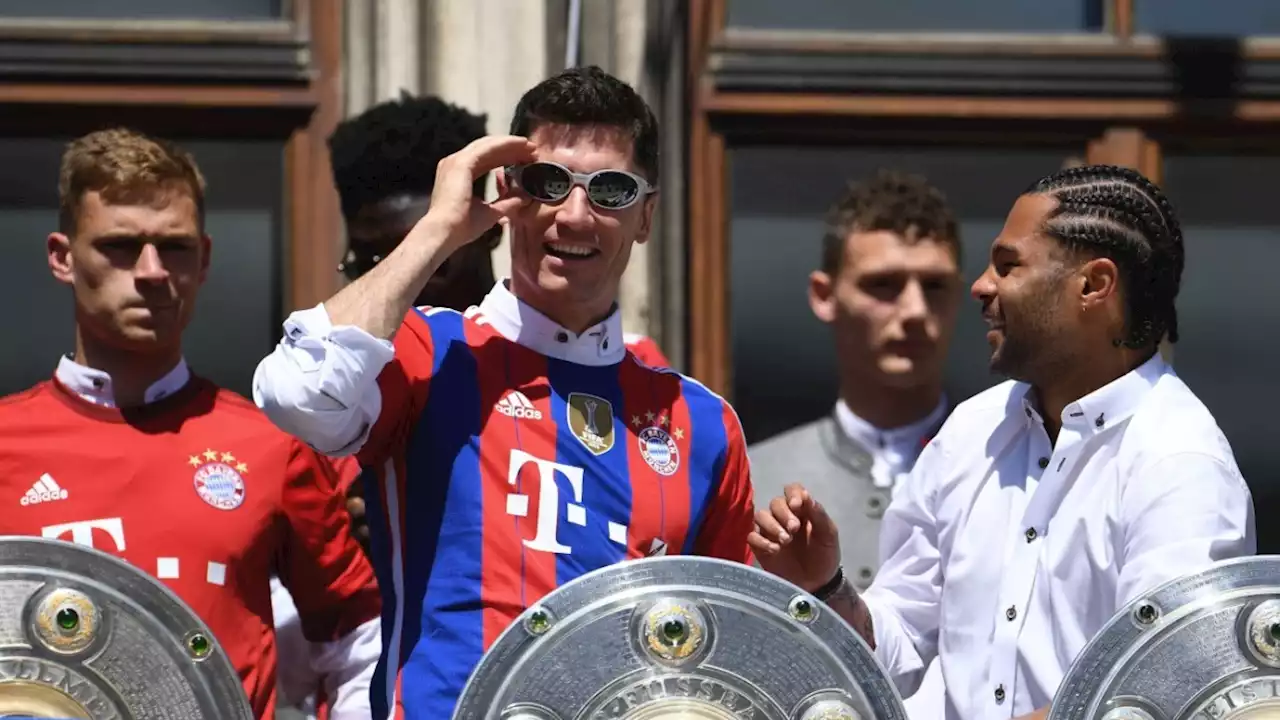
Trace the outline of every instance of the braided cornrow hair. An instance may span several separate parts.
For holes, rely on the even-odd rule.
[[[1104,165],[1092,165],[1061,170],[1036,182],[1027,193],[1049,195],[1058,201],[1058,205],[1045,221],[1044,231],[1069,249],[1095,253],[1116,263],[1122,275],[1127,299],[1127,336],[1122,343],[1129,348],[1138,349],[1158,342],[1167,332],[1170,343],[1178,340],[1175,304],[1184,265],[1184,248],[1181,228],[1170,202],[1152,182],[1133,169]]]

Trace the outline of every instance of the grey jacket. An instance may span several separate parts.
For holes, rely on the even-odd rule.
[[[871,473],[873,458],[868,450],[845,434],[834,417],[830,415],[811,423],[798,427],[748,448],[756,506],[764,510],[772,499],[781,495],[785,485],[801,482],[827,510],[839,528],[842,562],[847,578],[861,591],[870,586],[879,564],[879,541],[881,518],[890,501],[892,488],[876,488]]]

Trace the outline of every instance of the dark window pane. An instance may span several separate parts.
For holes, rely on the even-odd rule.
[[[1096,31],[1101,28],[1104,0],[975,0],[971,2],[958,2],[954,0],[788,0],[728,0],[727,23],[730,27],[770,29],[873,32],[878,31],[961,32],[1065,32]]]
[[[1233,0],[1212,5],[1212,10],[1207,10],[1205,0],[1140,0],[1134,4],[1136,32],[1161,35],[1219,36],[1280,35],[1280,4],[1274,0]]]
[[[261,20],[280,19],[283,14],[283,0],[109,0],[41,0],[37,2],[6,2],[0,9],[0,16],[31,18],[136,19],[206,19],[229,20]]]
[[[966,284],[972,282],[986,266],[990,247],[1016,197],[1039,177],[1059,169],[1072,150],[996,148],[771,148],[735,148],[731,153],[731,296],[730,315],[733,361],[733,397],[749,442],[755,442],[831,411],[836,398],[836,361],[830,333],[813,315],[807,301],[808,274],[819,266],[824,214],[850,179],[862,179],[882,167],[923,173],[947,194],[961,222],[962,256]],[[954,404],[1000,381],[988,371],[989,352],[977,301],[963,300],[947,370],[947,391]]]
[[[279,333],[283,171],[283,144],[270,141],[196,141],[182,144],[195,155],[207,180],[207,230],[214,240],[210,275],[201,292],[193,323],[186,333],[186,356],[196,372],[248,396],[254,366],[271,348]],[[0,293],[9,307],[22,309],[5,314],[4,336],[12,340],[0,354],[0,393],[8,394],[50,377],[60,355],[74,350],[72,291],[49,276],[44,239],[57,226],[57,168],[65,139],[0,139],[0,234],[0,265],[5,268],[5,284]]]
[[[1174,363],[1179,375],[1211,410],[1226,434],[1241,469],[1254,494],[1258,518],[1268,517],[1267,510],[1280,500],[1280,456],[1276,456],[1275,408],[1280,405],[1280,384],[1275,382],[1275,364],[1280,355],[1280,295],[1275,272],[1280,265],[1280,211],[1274,197],[1274,179],[1280,171],[1280,156],[1237,157],[1170,155],[1164,159],[1164,184],[1183,225],[1187,260],[1177,304],[1180,338],[1174,349]],[[1260,553],[1280,553],[1280,526],[1258,522]]]

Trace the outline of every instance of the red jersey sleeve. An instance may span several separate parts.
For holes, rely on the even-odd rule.
[[[426,316],[431,310],[410,309],[393,340],[394,358],[383,368],[377,380],[381,398],[381,410],[368,438],[356,456],[361,465],[379,467],[393,453],[396,446],[407,436],[423,407],[435,361],[435,350],[431,332]]]
[[[748,536],[754,529],[754,500],[745,440],[736,412],[726,403],[722,403],[726,436],[725,456],[718,480],[717,490],[708,507],[706,517],[695,543],[695,554],[752,564],[754,559],[747,541]]]
[[[653,339],[647,336],[639,335],[629,335],[625,337],[626,348],[644,364],[651,367],[666,368],[671,366],[670,362]]]
[[[338,467],[299,441],[293,439],[282,503],[287,528],[278,566],[279,577],[295,601],[304,635],[310,642],[331,642],[339,639],[357,627],[380,616],[380,598],[372,566],[352,536]]]

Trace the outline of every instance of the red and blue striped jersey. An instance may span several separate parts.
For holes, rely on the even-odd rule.
[[[613,365],[581,365],[550,357],[501,335],[476,308],[465,315],[449,310],[410,311],[395,338],[395,356],[378,377],[383,408],[360,454],[375,567],[383,594],[383,653],[373,688],[374,717],[385,717],[390,704],[399,702],[407,720],[437,720],[450,717],[457,698],[483,653],[521,612],[555,588],[586,573],[625,560],[666,553],[700,554],[751,563],[747,537],[753,528],[753,502],[745,444],[736,414],[723,399],[676,371],[644,365],[629,352]]]

